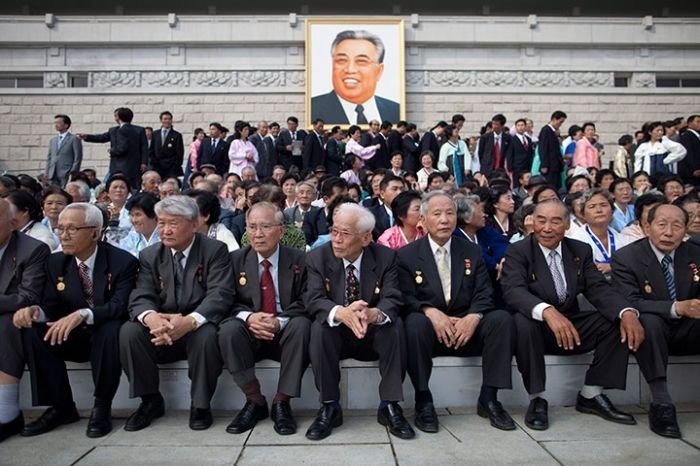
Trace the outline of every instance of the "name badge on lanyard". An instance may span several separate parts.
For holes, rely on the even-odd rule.
[[[601,253],[603,257],[602,263],[610,264],[611,260],[611,255],[615,252],[616,248],[614,236],[608,227],[608,234],[610,250],[610,256],[607,252],[597,237],[591,232],[590,228],[586,225],[585,229],[597,248]]]

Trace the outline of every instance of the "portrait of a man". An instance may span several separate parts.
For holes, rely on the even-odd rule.
[[[386,31],[379,28],[372,28],[365,24],[358,24],[356,28],[346,24],[337,24],[336,32],[325,31],[318,36],[327,38],[324,45],[314,42],[306,45],[311,48],[307,65],[307,79],[310,79],[309,87],[311,98],[308,119],[321,119],[328,124],[351,125],[365,125],[372,120],[396,122],[403,118],[401,105],[403,90],[403,69],[396,66],[403,64],[402,50],[403,46],[402,40],[394,40],[392,45],[400,45],[401,49],[389,48],[386,39]]]

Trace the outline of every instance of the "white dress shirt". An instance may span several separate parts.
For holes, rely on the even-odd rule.
[[[368,121],[375,120],[382,121],[374,96],[367,101],[361,104],[363,107],[363,113]],[[358,113],[356,111],[357,104],[349,102],[338,96],[338,98],[350,125],[357,124]]]
[[[662,265],[663,258],[667,255],[671,257],[672,261],[669,270],[675,282],[675,272],[673,267],[675,259],[675,250],[669,253],[670,254],[665,254],[656,248],[653,243],[649,239],[649,243],[658,261],[662,266],[663,270],[663,263]],[[677,301],[672,304],[670,311],[670,317],[674,319],[679,319],[682,317],[676,313],[676,307]]]

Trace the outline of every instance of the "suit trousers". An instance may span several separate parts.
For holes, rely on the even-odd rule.
[[[380,399],[387,401],[403,401],[402,381],[405,375],[406,358],[405,353],[405,336],[403,324],[400,319],[391,323],[370,326],[364,338],[359,340],[350,329],[343,325],[331,327],[325,322],[314,321],[311,327],[310,355],[316,386],[320,393],[320,402],[340,400],[339,384],[341,375],[339,364],[342,359],[353,358],[364,361],[373,361],[378,359],[381,378],[379,389]]]
[[[645,339],[636,353],[640,369],[647,382],[666,377],[666,373],[669,355],[685,355],[700,354],[700,321],[686,318],[677,319],[665,319],[657,314],[641,314],[640,319],[645,331]]]
[[[411,313],[405,319],[407,348],[411,348],[407,355],[407,369],[416,392],[429,390],[429,380],[432,372],[434,356],[483,356],[482,377],[483,385],[499,388],[512,388],[512,377],[511,364],[515,343],[515,329],[512,317],[508,312],[501,310],[496,310],[484,314],[483,318],[477,327],[474,334],[466,344],[458,349],[448,348],[438,341],[432,324],[428,317],[421,313]]]
[[[219,327],[218,341],[224,365],[233,375],[247,370],[254,369],[255,363],[264,359],[270,359],[280,362],[280,370],[278,384],[278,392],[293,397],[299,397],[301,393],[301,380],[309,362],[308,345],[309,347],[311,321],[305,317],[299,317],[291,318],[283,329],[270,341],[257,339],[248,329],[245,323],[236,317],[232,317],[221,323]]]
[[[191,398],[193,408],[208,409],[222,369],[222,362],[217,343],[217,327],[211,323],[206,323],[193,332],[186,335],[171,346],[156,346],[151,343],[152,338],[147,327],[136,321],[129,321],[122,326],[120,337],[120,352],[122,364],[130,382],[130,398],[159,394],[159,371],[158,364],[169,363],[186,359],[188,363],[188,374],[191,381]]]
[[[547,184],[553,187],[558,191],[562,186],[562,179],[560,171],[554,171],[550,169],[544,176],[547,180]]]
[[[65,361],[82,362],[90,361],[94,386],[94,398],[111,403],[119,386],[121,374],[121,367],[119,359],[119,333],[122,322],[112,320],[97,326],[82,325],[73,330],[66,341],[54,346],[43,340],[49,328],[43,324],[22,331],[25,352],[31,375],[33,405],[68,406],[73,405],[73,397],[66,367]]]
[[[25,362],[22,341],[22,336],[21,331],[12,324],[13,313],[0,314],[0,371],[16,378],[21,378],[24,370]]]
[[[555,336],[546,323],[532,319],[518,312],[514,316],[517,332],[516,361],[523,378],[524,385],[529,395],[545,391],[546,382],[544,354],[562,355],[581,354],[594,350],[594,357],[585,377],[585,384],[617,389],[624,389],[626,384],[627,367],[629,352],[627,345],[621,342],[618,325],[610,321],[598,312],[580,312],[573,314],[564,314],[573,324],[580,336],[581,345],[570,351],[558,347]]]

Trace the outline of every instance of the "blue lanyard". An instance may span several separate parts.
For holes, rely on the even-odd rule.
[[[588,234],[598,249],[602,254],[604,260],[601,262],[607,264],[611,262],[611,258],[610,257],[601,243],[595,235],[591,231],[587,224],[585,228]],[[615,252],[616,248],[614,236],[608,227],[608,232],[610,251],[612,255]]]

